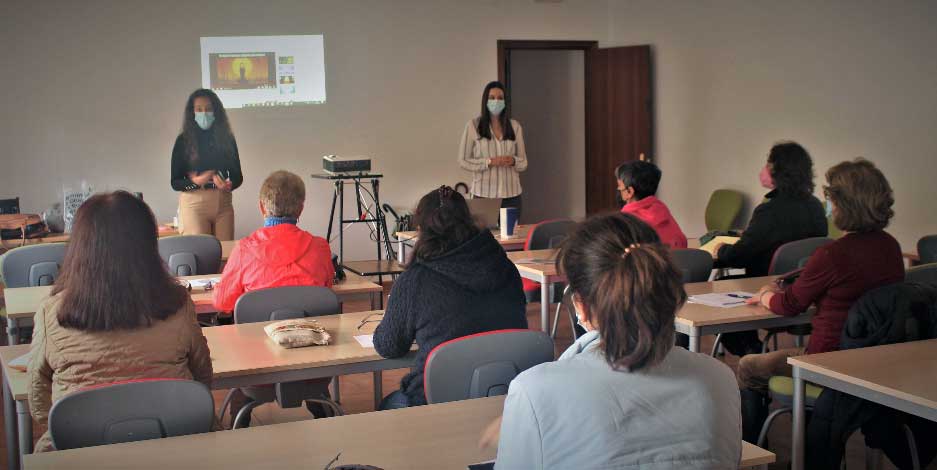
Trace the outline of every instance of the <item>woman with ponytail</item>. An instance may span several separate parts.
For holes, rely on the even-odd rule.
[[[567,277],[579,323],[587,330],[556,362],[541,364],[520,374],[510,385],[498,442],[497,469],[565,468],[589,469],[624,468],[671,468],[694,469],[738,468],[741,451],[739,393],[735,390],[732,370],[715,359],[674,347],[674,317],[686,299],[679,272],[670,256],[669,250],[650,226],[628,214],[598,216],[583,222],[565,243],[557,259],[558,268]],[[494,442],[491,434],[484,440]]]
[[[412,371],[401,380],[401,389],[387,396],[380,405],[382,410],[427,404],[423,387],[423,368],[428,355],[437,345],[449,340],[481,332],[503,329],[527,328],[525,300],[519,273],[489,230],[480,230],[474,223],[464,198],[450,187],[443,186],[425,195],[420,201],[414,214],[414,221],[419,231],[419,239],[414,248],[413,258],[406,270],[395,282],[389,297],[384,317],[373,335],[375,350],[384,357],[393,358],[407,354],[415,341],[419,347]]]

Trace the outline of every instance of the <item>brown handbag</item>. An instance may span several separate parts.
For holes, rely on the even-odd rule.
[[[35,238],[43,236],[48,232],[40,216],[35,214],[0,214],[0,231],[4,234],[3,238],[21,238],[21,246],[24,245],[27,238]],[[14,235],[8,237],[10,234]]]

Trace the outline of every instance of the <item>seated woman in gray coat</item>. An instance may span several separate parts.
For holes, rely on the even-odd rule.
[[[587,330],[556,362],[541,364],[522,373],[510,384],[500,428],[496,469],[600,469],[623,468],[664,469],[737,469],[741,455],[740,400],[730,368],[707,356],[674,347],[674,315],[686,300],[681,278],[669,254],[669,248],[661,244],[655,230],[631,215],[618,214],[594,217],[581,224],[564,245],[556,264],[567,275],[579,323]],[[482,440],[493,441],[491,434]]]

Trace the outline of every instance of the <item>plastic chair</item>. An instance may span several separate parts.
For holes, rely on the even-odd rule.
[[[44,286],[52,285],[57,277],[59,269],[64,259],[67,244],[61,243],[49,243],[45,244],[32,245],[15,248],[7,252],[2,259],[2,263],[0,267],[6,287],[10,288]]]
[[[920,260],[919,261],[920,264],[928,264],[937,262],[937,235],[929,235],[921,238],[917,243],[917,248]]]
[[[60,450],[209,432],[214,422],[214,403],[210,391],[204,384],[190,380],[170,379],[143,379],[115,383],[86,389],[66,396],[54,404],[50,412],[48,421],[51,437],[56,449]]]
[[[683,283],[705,282],[709,280],[713,267],[713,257],[706,251],[698,249],[677,249],[670,251],[674,261],[682,274]]]
[[[289,286],[264,289],[248,292],[241,296],[235,304],[234,315],[235,324],[272,321],[337,314],[341,313],[341,307],[337,296],[330,288],[314,286]],[[331,379],[314,379],[279,383],[271,385],[253,386],[241,388],[241,392],[251,400],[236,413],[232,428],[236,428],[251,411],[258,406],[276,401],[282,408],[292,408],[299,407],[303,401],[319,403],[331,408],[335,415],[343,415],[344,411],[337,403],[330,399],[323,398],[323,393],[327,388]],[[221,408],[221,417],[230,403],[234,389],[226,397]]]
[[[426,361],[424,371],[424,389],[428,404],[502,395],[507,393],[510,382],[523,371],[534,366],[554,359],[554,343],[546,333],[540,331],[515,329],[490,331],[454,339],[440,344],[431,351]]]
[[[706,207],[705,214],[705,222],[707,231],[727,231],[733,229],[733,224],[741,211],[743,204],[743,196],[741,192],[727,189],[718,189],[712,193]]]
[[[568,219],[559,219],[540,222],[532,227],[525,242],[524,251],[547,249],[555,248],[559,247],[566,238],[570,235],[577,225],[575,221]],[[540,283],[532,281],[526,279],[522,279],[523,287],[528,304],[540,301]],[[561,298],[562,284],[556,284],[553,301],[558,302]]]
[[[914,266],[910,268],[906,271],[906,282],[910,282],[937,286],[937,262]]]
[[[162,238],[158,239],[158,248],[161,257],[168,267],[170,273],[175,276],[184,276],[208,274],[215,274],[220,272],[222,251],[220,242],[212,235],[183,235]]]

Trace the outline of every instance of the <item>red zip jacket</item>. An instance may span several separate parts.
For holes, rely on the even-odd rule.
[[[214,290],[213,301],[215,308],[221,312],[233,312],[237,299],[245,292],[264,288],[301,285],[331,287],[334,279],[334,268],[332,264],[330,247],[325,239],[315,236],[291,224],[281,224],[276,226],[260,228],[247,237],[239,241],[232,251],[223,271],[221,283]]]
[[[665,204],[654,196],[648,196],[640,200],[623,205],[621,212],[633,215],[640,219],[655,229],[664,244],[676,249],[683,249],[687,248],[687,238]]]

